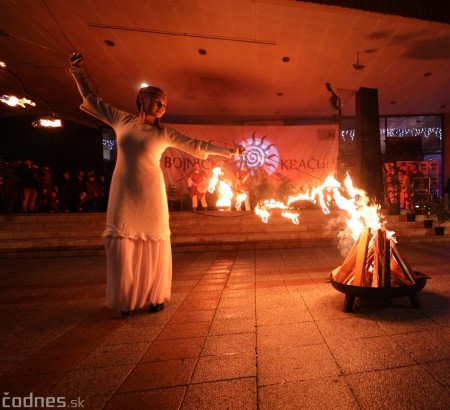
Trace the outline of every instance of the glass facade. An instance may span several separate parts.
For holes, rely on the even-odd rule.
[[[415,116],[380,117],[380,141],[385,189],[385,205],[391,205],[394,201],[402,209],[423,208],[423,200],[419,205],[417,198],[425,198],[430,200],[443,195],[442,155],[443,141],[442,116],[438,115],[422,115]],[[340,150],[339,157],[341,170],[350,174],[354,165],[355,145],[355,118],[349,118],[341,120],[340,127]]]

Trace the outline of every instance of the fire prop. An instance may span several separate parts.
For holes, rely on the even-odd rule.
[[[394,238],[383,228],[374,232],[369,228],[364,228],[342,265],[332,271],[331,278],[331,283],[334,288],[346,295],[343,307],[344,312],[351,312],[356,297],[383,299],[391,299],[399,297],[409,296],[412,304],[415,308],[419,307],[417,294],[425,285],[429,277],[412,269],[396,246]]]
[[[320,204],[322,211],[326,214],[330,214],[331,203],[348,213],[347,225],[355,242],[342,264],[331,272],[331,283],[336,289],[345,294],[344,311],[350,312],[356,297],[383,298],[389,299],[402,296],[409,296],[414,307],[418,307],[417,293],[425,286],[428,277],[421,273],[414,271],[396,247],[395,232],[388,231],[382,223],[379,213],[379,205],[371,203],[365,192],[354,187],[351,178],[347,175],[343,186],[331,176],[326,179],[323,184],[296,196],[290,196],[287,204],[273,199],[265,201],[255,207],[255,213],[261,218],[264,223],[268,222],[271,210],[278,209],[282,211],[282,216],[289,218],[295,224],[299,224],[299,214],[291,210],[292,204],[300,200],[305,200]],[[226,197],[226,204],[231,207],[232,192],[228,183],[222,190],[220,177],[221,171],[219,167],[213,171],[214,175],[210,183],[210,193],[218,184],[219,188],[219,197],[218,206]]]
[[[3,95],[0,97],[0,101],[8,105],[13,107],[17,105],[22,106],[20,107],[26,108],[26,104],[30,105],[31,106],[36,106],[36,104],[32,101],[31,100],[24,97],[20,99],[14,96]]]
[[[295,224],[299,224],[299,219],[298,221],[299,214],[290,211],[289,206],[279,201],[276,201],[272,199],[270,200],[265,200],[262,205],[257,205],[255,208],[255,213],[260,216],[263,222],[267,223],[270,216],[269,210],[274,209],[281,209],[282,211],[281,216],[288,218]]]
[[[403,257],[395,245],[395,241],[387,232],[384,228],[378,229],[375,233],[369,228],[364,228],[360,236],[354,244],[351,250],[342,264],[332,272],[332,279],[337,282],[354,286],[377,287],[391,287],[415,284],[418,276],[409,265]]]
[[[232,206],[230,205],[234,195],[230,184],[223,180],[221,177],[223,173],[220,167],[217,167],[212,170],[212,178],[210,179],[208,191],[212,194],[217,188],[218,194],[218,199],[216,205],[220,210],[227,209]]]
[[[236,196],[236,204],[235,206],[236,210],[241,210],[242,202],[246,201],[247,195],[246,193],[241,193]]]

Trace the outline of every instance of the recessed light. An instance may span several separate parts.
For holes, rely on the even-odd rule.
[[[110,47],[115,47],[115,45],[114,41],[108,40],[104,40],[105,45],[106,45]]]
[[[199,49],[198,51],[200,55],[206,55],[207,53],[205,49]]]
[[[290,60],[290,58],[288,57],[283,57],[282,60],[284,62],[289,62]]]

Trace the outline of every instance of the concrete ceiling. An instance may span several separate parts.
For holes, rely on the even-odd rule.
[[[79,110],[80,97],[68,70],[67,57],[74,50],[82,53],[90,76],[102,98],[119,108],[135,113],[135,96],[142,82],[159,86],[167,90],[169,102],[165,121],[181,123],[249,123],[257,121],[311,122],[331,120],[336,113],[329,100],[331,94],[324,85],[328,82],[340,99],[343,116],[354,116],[355,92],[362,87],[378,89],[380,115],[450,114],[450,24],[408,18],[290,0],[0,0],[0,61],[7,63],[6,70],[0,70],[0,94],[21,96],[23,89],[38,102],[35,108],[10,107],[0,103],[0,116],[7,116],[49,113],[49,109],[64,118],[97,127],[100,123]],[[357,62],[364,68],[354,69]]]

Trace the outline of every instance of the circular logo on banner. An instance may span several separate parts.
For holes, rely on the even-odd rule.
[[[274,144],[272,144],[266,140],[267,135],[260,138],[255,137],[256,132],[253,132],[252,137],[247,139],[242,142],[242,146],[246,149],[246,153],[241,157],[234,157],[240,168],[243,162],[245,162],[248,170],[252,173],[262,167],[269,176],[275,172],[279,164],[279,154]]]

